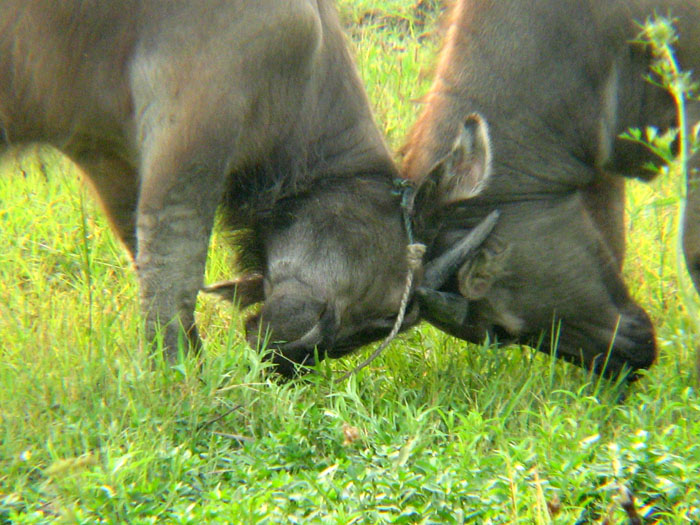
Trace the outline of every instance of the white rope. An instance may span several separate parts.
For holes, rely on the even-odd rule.
[[[392,329],[388,335],[374,352],[368,358],[353,369],[336,380],[336,383],[342,382],[368,365],[381,354],[384,350],[393,340],[398,335],[404,320],[416,271],[421,267],[422,259],[426,249],[425,244],[416,243],[407,245],[407,260],[408,268],[405,285],[397,317]]]

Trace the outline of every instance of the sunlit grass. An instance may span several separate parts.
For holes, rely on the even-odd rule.
[[[640,512],[655,513],[660,523],[700,522],[700,410],[692,351],[698,338],[682,311],[673,269],[675,180],[664,176],[647,186],[635,182],[628,186],[628,245],[625,275],[635,298],[649,311],[657,328],[660,359],[636,384],[626,389],[529,349],[464,344],[425,325],[400,337],[372,366],[339,385],[331,380],[364,356],[322,363],[316,376],[284,384],[263,372],[267,365],[243,342],[240,311],[209,297],[201,298],[197,315],[208,345],[201,369],[193,357],[172,370],[161,363],[151,368],[140,348],[141,324],[133,266],[69,163],[50,150],[2,157],[0,176],[0,523],[288,523],[598,523],[609,510],[619,524],[625,516],[617,502],[620,486],[633,492]],[[341,6],[375,113],[393,148],[397,149],[419,110],[418,101],[428,88],[432,61],[438,46],[433,13],[417,28],[410,2],[343,2]],[[215,236],[207,272],[208,282],[232,277],[231,256],[221,239]]]

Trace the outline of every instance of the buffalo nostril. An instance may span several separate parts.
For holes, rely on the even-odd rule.
[[[253,348],[260,350],[268,349],[265,358],[275,364],[274,371],[286,378],[291,378],[308,373],[308,367],[315,365],[315,342],[318,338],[318,324],[314,327],[300,340],[288,344],[272,339],[270,325],[262,321],[261,314],[255,314],[246,320],[246,338],[249,345]]]
[[[310,333],[325,315],[327,308],[326,303],[305,295],[286,293],[282,295],[273,294],[267,298],[260,314],[263,326],[269,330],[271,342],[280,344],[289,343],[303,339],[311,339]],[[314,341],[308,341],[308,345],[318,344],[318,340]]]
[[[314,366],[316,351],[320,359],[325,357],[326,348],[332,344],[336,330],[335,316],[332,309],[325,303],[301,293],[295,293],[274,293],[269,296],[259,314],[250,318],[246,324],[247,336],[250,346],[262,346],[259,342],[264,341],[270,350],[269,359],[275,363],[277,372],[286,377],[291,377],[307,372],[303,367]]]
[[[656,347],[654,327],[649,317],[645,311],[635,305],[621,317],[613,348],[613,353],[616,357],[621,359],[633,369],[647,368],[651,366],[656,358]]]
[[[285,378],[290,379],[305,375],[311,371],[311,367],[315,366],[315,360],[313,354],[304,353],[304,356],[299,356],[297,361],[278,351],[276,351],[271,354],[271,359],[275,366],[273,370]]]

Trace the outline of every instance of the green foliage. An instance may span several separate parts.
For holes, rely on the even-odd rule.
[[[700,147],[698,136],[700,129],[700,123],[689,123],[685,105],[688,99],[698,99],[698,84],[691,78],[691,72],[681,70],[676,59],[674,47],[678,39],[673,20],[666,17],[658,16],[646,21],[641,27],[638,42],[646,46],[651,52],[654,59],[647,80],[668,92],[675,103],[677,118],[677,128],[660,134],[658,129],[648,126],[643,132],[635,128],[622,135],[623,138],[642,144],[648,148],[664,162],[671,176],[678,181],[675,199],[679,209],[677,215],[678,225],[675,232],[680,232],[686,205],[689,185],[688,162]],[[696,332],[700,331],[700,305],[685,267],[681,240],[679,237],[676,241],[676,273],[683,305]],[[656,172],[655,165],[648,168]]]
[[[0,523],[481,523],[571,523],[623,522],[620,491],[632,492],[638,512],[661,523],[700,523],[700,403],[689,350],[698,338],[681,308],[669,247],[674,234],[677,187],[671,176],[661,176],[651,185],[631,185],[628,205],[630,244],[626,275],[636,298],[648,308],[658,329],[660,361],[634,385],[615,385],[526,348],[467,345],[424,325],[404,335],[367,369],[339,385],[331,380],[355,365],[365,354],[338,362],[323,362],[313,376],[286,384],[265,373],[267,364],[242,341],[241,312],[209,297],[201,297],[197,316],[208,344],[202,367],[191,357],[172,369],[161,363],[150,367],[139,345],[141,332],[135,277],[131,265],[69,163],[54,152],[42,150],[5,155],[0,166],[0,472]],[[417,30],[415,7],[426,3],[341,1],[341,6],[377,116],[395,148],[417,115],[438,40],[434,30],[435,9],[426,11],[425,23]],[[219,237],[214,237],[207,281],[231,277],[231,254]],[[383,22],[358,24],[364,9]]]

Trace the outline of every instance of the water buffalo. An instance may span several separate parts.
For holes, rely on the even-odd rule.
[[[624,254],[624,176],[647,180],[652,176],[643,166],[654,157],[645,147],[618,138],[627,128],[653,126],[663,130],[676,124],[675,108],[668,93],[645,80],[652,58],[650,50],[635,42],[641,23],[656,13],[672,13],[680,36],[676,52],[682,68],[700,71],[700,4],[694,0],[457,0],[450,11],[436,76],[425,106],[405,146],[404,175],[414,181],[423,181],[436,160],[444,155],[465,116],[477,113],[489,123],[490,163],[473,166],[469,169],[493,171],[486,190],[466,208],[458,203],[443,211],[443,227],[431,251],[439,254],[461,230],[468,228],[496,206],[502,211],[499,223],[480,255],[460,268],[457,276],[443,288],[470,300],[469,314],[463,320],[433,319],[436,325],[465,340],[481,342],[487,334],[499,340],[525,342],[550,353],[555,346],[557,355],[593,370],[615,375],[625,367],[634,370],[651,366],[656,354],[653,325],[644,310],[631,298],[620,273]],[[700,282],[700,189],[691,187],[684,229],[685,256],[697,288]],[[691,121],[700,119],[700,103],[689,104]]]
[[[374,119],[330,0],[142,0],[90,1],[0,0],[0,131],[3,144],[50,143],[72,159],[93,186],[117,235],[135,260],[149,340],[163,327],[166,356],[173,359],[184,334],[195,349],[200,345],[194,322],[195,301],[202,284],[208,246],[217,208],[236,237],[250,272],[234,283],[212,288],[222,294],[235,288],[242,305],[265,301],[258,314],[248,321],[249,340],[255,345],[260,337],[270,337],[281,373],[292,373],[292,363],[311,362],[316,348],[323,355],[339,356],[388,332],[399,308],[407,267],[405,253],[407,241],[400,196],[395,190],[397,171]],[[417,307],[411,303],[405,325],[417,321]]]

